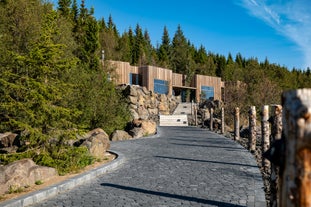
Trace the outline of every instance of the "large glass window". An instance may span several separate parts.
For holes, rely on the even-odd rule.
[[[142,85],[142,76],[140,74],[130,73],[129,76],[129,84],[132,85]]]
[[[208,86],[201,86],[201,98],[208,100],[214,100],[214,87]]]
[[[154,79],[154,91],[155,93],[164,94],[168,94],[168,81],[158,79]]]

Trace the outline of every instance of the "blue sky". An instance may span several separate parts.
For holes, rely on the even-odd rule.
[[[234,57],[239,52],[246,58],[257,57],[259,61],[264,61],[266,56],[270,62],[285,66],[290,70],[294,67],[300,69],[311,68],[311,5],[310,0],[193,0],[191,1],[181,0],[85,0],[87,7],[95,7],[95,15],[97,19],[103,18],[107,21],[110,14],[115,23],[120,34],[129,29],[129,27],[135,29],[137,22],[144,31],[146,29],[149,33],[154,46],[161,43],[164,25],[168,28],[170,38],[172,39],[179,24],[185,36],[197,47],[202,45],[209,51],[227,56],[230,52]],[[58,0],[50,0],[54,3]]]

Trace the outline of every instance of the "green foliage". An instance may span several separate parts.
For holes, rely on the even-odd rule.
[[[84,73],[79,73],[80,80],[77,89],[76,96],[73,98],[72,103],[77,103],[76,107],[83,112],[79,118],[81,123],[84,126],[91,129],[96,128],[103,128],[108,134],[112,133],[116,129],[121,129],[125,127],[130,118],[129,111],[127,107],[126,103],[122,98],[121,93],[116,90],[112,82],[109,81],[107,76],[103,70]]]
[[[19,186],[10,185],[9,187],[8,194],[19,193],[23,192],[24,190],[24,188]]]
[[[162,43],[159,48],[157,52],[158,58],[158,64],[162,67],[166,68],[170,68],[170,56],[171,48],[169,35],[168,31],[166,27],[164,27],[162,38]]]
[[[42,185],[44,183],[42,182],[44,181],[39,180],[35,181],[35,184],[38,185]]]
[[[5,165],[12,162],[26,158],[31,158],[35,156],[36,154],[37,149],[31,149],[33,150],[28,150],[24,152],[20,152],[12,154],[0,154],[0,158],[1,164]]]
[[[90,11],[84,7],[84,0],[81,4],[80,12],[75,23],[73,30],[77,45],[78,46],[74,53],[79,59],[82,67],[87,68],[91,70],[97,70],[99,67],[99,59],[98,55],[99,51],[99,26],[96,20],[92,15],[92,11]]]
[[[74,172],[79,170],[83,168],[88,165],[93,164],[95,160],[95,158],[90,155],[86,147],[76,147],[64,146],[60,146],[58,147],[48,147],[35,156],[34,155],[33,159],[37,164],[45,166],[52,167],[57,169],[60,175],[64,175],[70,172]]]
[[[60,0],[58,11],[55,11],[50,3],[43,3],[38,0],[9,0],[1,2],[0,13],[0,50],[0,132],[11,131],[19,134],[20,140],[28,144],[18,150],[20,152],[10,155],[0,154],[1,165],[24,158],[32,158],[39,164],[57,168],[60,174],[79,169],[94,162],[94,158],[91,157],[85,148],[77,148],[64,145],[65,141],[72,139],[82,131],[87,131],[99,126],[109,133],[116,129],[123,129],[130,116],[122,97],[113,84],[107,80],[107,68],[101,68],[99,62],[99,25],[93,16],[93,10],[85,9],[83,0],[80,9],[77,5],[77,1],[73,1],[70,9],[70,0]],[[56,145],[48,144],[51,138],[58,140]],[[110,23],[109,28],[115,28]]]

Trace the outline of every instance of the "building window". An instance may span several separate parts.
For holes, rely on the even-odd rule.
[[[201,99],[210,100],[214,100],[214,87],[208,86],[201,86]]]
[[[129,84],[132,85],[142,85],[142,76],[140,74],[130,73],[129,76]]]
[[[168,81],[158,79],[154,79],[154,92],[160,94],[166,94],[167,96],[168,92]]]

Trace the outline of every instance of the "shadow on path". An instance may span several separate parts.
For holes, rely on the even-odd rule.
[[[231,147],[226,147],[214,145],[205,145],[189,144],[174,143],[170,143],[170,144],[184,146],[195,147],[199,147],[214,148],[220,148],[227,149],[231,149],[240,150],[245,148]]]
[[[190,137],[184,136],[178,136],[181,138],[171,138],[168,140],[173,140],[187,142],[194,142],[215,143],[229,143],[229,141],[221,139],[218,138],[220,137],[210,137],[209,135],[209,139],[196,138],[190,139],[188,138]]]
[[[119,189],[141,193],[152,195],[165,197],[170,198],[183,200],[187,201],[194,202],[211,205],[227,207],[246,207],[240,205],[227,203],[223,202],[210,200],[206,199],[192,197],[188,196],[178,195],[167,193],[154,191],[138,188],[126,186],[109,183],[102,183],[101,186],[117,188]]]
[[[154,157],[168,159],[181,160],[186,161],[203,162],[210,163],[219,164],[230,165],[243,166],[247,167],[258,168],[258,166],[254,165],[250,165],[238,163],[234,163],[222,162],[217,161],[201,160],[194,159],[184,158],[171,157],[163,156],[156,156]]]

